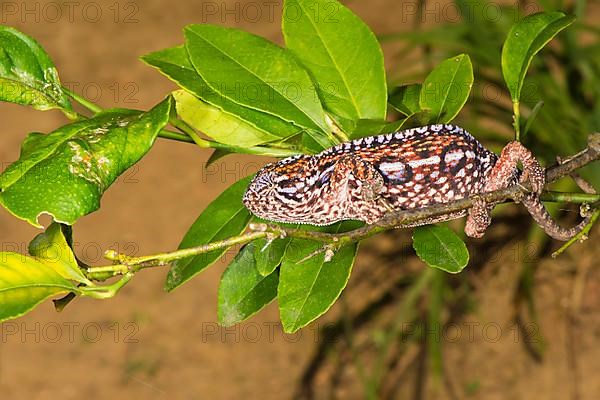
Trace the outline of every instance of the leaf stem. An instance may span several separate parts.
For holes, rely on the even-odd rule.
[[[158,137],[183,142],[190,143],[194,143],[194,140],[190,137],[184,134],[177,132],[172,131],[165,129],[163,129],[158,133]]]
[[[80,288],[81,293],[82,295],[98,299],[105,299],[114,297],[122,287],[123,287],[133,278],[134,274],[132,272],[128,272],[123,275],[123,277],[114,283],[110,285],[104,286],[89,286]]]
[[[74,100],[93,113],[96,114],[102,111],[103,110],[101,107],[70,90],[63,86],[62,88],[65,93]]]
[[[520,103],[518,100],[516,101],[513,100],[513,124],[515,131],[515,139],[516,141],[520,141]]]

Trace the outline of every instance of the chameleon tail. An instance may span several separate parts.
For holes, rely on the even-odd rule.
[[[580,223],[573,227],[569,228],[564,228],[558,225],[556,221],[552,217],[541,202],[536,194],[528,194],[522,201],[525,206],[533,218],[537,223],[548,235],[557,240],[562,241],[567,241],[580,232],[589,222],[591,218],[591,215],[586,216]]]

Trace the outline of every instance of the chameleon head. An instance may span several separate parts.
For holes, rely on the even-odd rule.
[[[271,221],[295,223],[310,222],[314,191],[310,184],[311,177],[315,172],[312,166],[312,156],[301,155],[284,159],[276,163],[269,163],[259,171],[249,185],[243,197],[243,202],[246,208],[257,216]]]

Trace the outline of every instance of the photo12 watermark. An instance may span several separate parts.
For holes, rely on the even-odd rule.
[[[437,0],[423,3],[415,1],[403,1],[395,3],[391,8],[397,11],[398,21],[404,24],[416,21],[423,23],[457,23],[462,21],[471,22],[477,21],[494,22],[507,19],[513,22],[520,20],[523,16],[543,11],[538,3],[530,1],[528,2],[519,2],[519,8],[515,7],[510,7],[505,3],[489,1],[482,2],[478,1],[450,2]]]
[[[133,322],[128,322],[122,323],[116,322],[110,323],[69,321],[67,322],[49,322],[41,323],[39,322],[11,321],[0,323],[0,344],[29,343],[48,343],[52,344],[57,343],[97,343],[104,341],[115,343],[138,343],[139,324]]]
[[[50,24],[63,22],[74,23],[78,22],[93,23],[98,23],[102,21],[110,21],[116,23],[132,24],[139,22],[138,14],[140,10],[139,3],[131,1],[123,2],[102,2],[88,1],[82,2],[74,1],[3,1],[0,4],[0,24],[13,23],[17,21],[24,24],[39,23],[45,23]]]

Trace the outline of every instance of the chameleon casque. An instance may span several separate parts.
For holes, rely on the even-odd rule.
[[[559,240],[568,240],[585,226],[586,220],[568,230],[556,224],[538,198],[545,183],[544,171],[530,151],[518,142],[509,142],[499,156],[488,150],[470,134],[458,126],[437,124],[400,131],[394,133],[362,138],[340,144],[315,155],[297,155],[265,166],[256,175],[245,192],[243,203],[254,214],[264,219],[279,222],[327,225],[343,220],[360,220],[370,224],[377,222],[387,213],[399,210],[407,210],[445,203],[481,193],[501,189],[520,182],[529,182],[533,190],[521,200],[537,223],[552,237]],[[493,205],[480,201],[470,209],[398,227],[422,225],[444,221],[468,215],[465,231],[468,236],[481,238],[491,221],[490,212]],[[521,172],[517,167],[519,161],[523,168]]]

